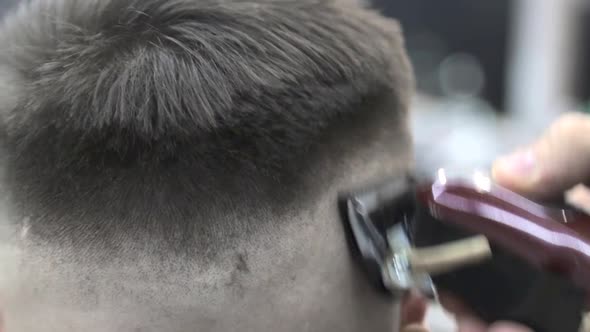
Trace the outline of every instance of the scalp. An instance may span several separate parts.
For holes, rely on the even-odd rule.
[[[230,233],[218,219],[241,219],[235,205],[255,216],[294,200],[289,195],[300,174],[316,167],[307,153],[322,143],[322,136],[345,118],[360,115],[372,100],[387,100],[388,104],[377,112],[402,127],[413,84],[398,25],[349,0],[88,0],[31,0],[6,19],[0,31],[0,66],[10,71],[9,80],[17,92],[10,103],[0,104],[0,128],[7,157],[7,176],[19,215],[25,215],[44,238],[66,238],[78,230],[77,242],[106,242],[104,234],[117,237],[127,225],[131,234],[147,229],[149,234],[165,235],[183,247],[195,245],[191,234]],[[198,245],[205,249],[211,242],[203,240]]]

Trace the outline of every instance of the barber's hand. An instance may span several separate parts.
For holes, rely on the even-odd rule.
[[[498,159],[493,168],[493,176],[498,184],[534,199],[548,199],[562,195],[567,190],[590,179],[590,116],[584,114],[573,113],[562,116],[545,132],[541,138],[531,145],[520,149],[508,156]]]
[[[590,178],[590,116],[576,113],[562,115],[534,144],[519,149],[510,155],[498,159],[494,164],[492,173],[495,181],[500,185],[534,199],[549,199],[559,197],[567,190],[581,183],[587,183]],[[530,332],[530,329],[511,322],[499,322],[489,325],[480,320],[464,305],[451,295],[441,294],[441,301],[444,307],[455,315],[460,332]],[[424,331],[418,324],[407,329],[407,332]],[[415,308],[417,304],[413,304],[410,308]]]
[[[521,325],[509,322],[497,322],[490,325],[486,324],[481,320],[467,307],[451,295],[445,294],[439,294],[441,303],[445,309],[452,313],[455,317],[458,328],[458,332],[534,332],[528,328]],[[404,301],[402,313],[402,327],[401,332],[429,332],[429,329],[423,323],[424,316],[427,304],[425,300],[416,295],[411,295]]]
[[[402,332],[428,332],[428,330],[422,325],[428,305],[426,300],[418,294],[413,292],[407,295],[406,298],[402,301],[401,320]]]
[[[458,332],[534,332],[531,329],[519,324],[511,322],[496,322],[492,324],[487,324],[481,320],[465,305],[450,294],[440,294],[440,299],[441,303],[445,309],[454,314],[457,326],[458,326]]]

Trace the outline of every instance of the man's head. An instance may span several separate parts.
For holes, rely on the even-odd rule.
[[[390,331],[395,325],[394,305],[373,291],[350,258],[336,203],[337,193],[385,177],[405,175],[413,164],[406,118],[413,82],[398,25],[349,0],[41,0],[31,2],[9,17],[0,31],[0,126],[3,170],[1,188],[6,199],[3,222],[7,244],[17,249],[14,268],[6,267],[0,289],[8,332],[33,331],[57,331],[365,331]]]

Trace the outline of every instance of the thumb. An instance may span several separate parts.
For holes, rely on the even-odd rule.
[[[560,194],[578,184],[590,178],[590,116],[576,113],[571,113],[563,116],[550,127],[533,145],[519,150],[509,156],[498,159],[493,167],[493,176],[498,183],[503,186],[534,198],[549,198]]]

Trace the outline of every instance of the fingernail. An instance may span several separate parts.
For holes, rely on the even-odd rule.
[[[536,166],[536,160],[535,155],[532,149],[528,148],[514,153],[506,157],[500,158],[495,165],[496,171],[500,171],[505,174],[508,173],[508,175],[522,176],[526,177],[531,175]]]

